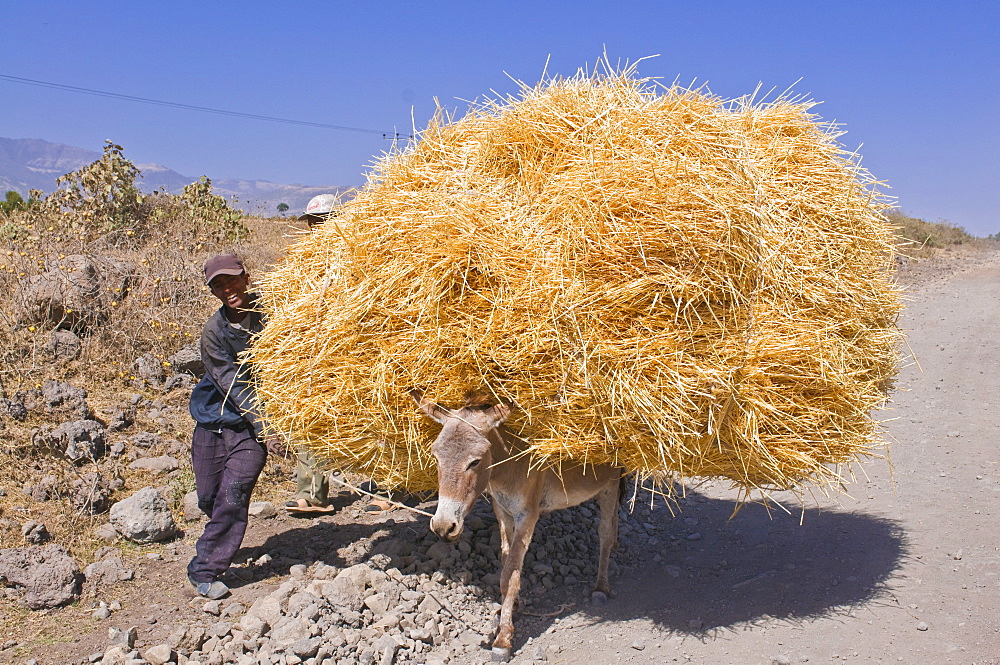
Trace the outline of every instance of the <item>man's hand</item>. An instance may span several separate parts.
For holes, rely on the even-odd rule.
[[[275,434],[270,434],[265,437],[265,447],[269,453],[285,458],[290,457],[290,453],[285,446],[281,437]]]

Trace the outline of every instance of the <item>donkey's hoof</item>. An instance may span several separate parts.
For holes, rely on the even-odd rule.
[[[511,655],[511,648],[495,647],[492,647],[492,662],[509,662]]]
[[[591,604],[595,606],[605,606],[608,602],[608,595],[601,591],[593,591],[590,596]]]

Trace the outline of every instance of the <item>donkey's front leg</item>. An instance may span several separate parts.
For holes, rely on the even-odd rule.
[[[599,539],[600,547],[597,581],[591,596],[592,600],[595,604],[602,604],[610,594],[610,588],[608,580],[608,571],[610,555],[618,537],[619,481],[616,477],[613,482],[609,482],[598,494],[598,501],[600,509]]]
[[[502,601],[498,631],[492,646],[493,660],[497,662],[506,662],[511,657],[513,634],[513,615],[516,607],[520,589],[523,563],[525,554],[530,544],[539,515],[538,509],[529,513],[521,513],[513,517],[513,532],[508,553],[503,563],[501,578]],[[505,525],[501,524],[501,530]]]

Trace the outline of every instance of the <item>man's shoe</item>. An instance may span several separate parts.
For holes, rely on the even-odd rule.
[[[196,591],[201,596],[213,600],[217,600],[229,595],[230,591],[227,585],[221,581],[217,580],[212,582],[199,582],[190,581]]]

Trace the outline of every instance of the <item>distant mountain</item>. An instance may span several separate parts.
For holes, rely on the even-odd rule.
[[[0,138],[0,198],[6,190],[14,190],[26,197],[29,189],[37,189],[48,193],[55,189],[58,177],[95,161],[101,157],[101,153],[62,144],[36,139],[18,139]],[[334,186],[309,186],[298,184],[280,184],[259,180],[211,178],[214,192],[227,198],[236,197],[238,207],[250,214],[275,215],[278,203],[289,204],[288,214],[299,214],[313,196],[324,193],[341,193],[351,188]],[[196,177],[184,176],[160,164],[136,164],[142,176],[138,183],[144,192],[159,190],[178,195],[186,185],[199,179]]]

